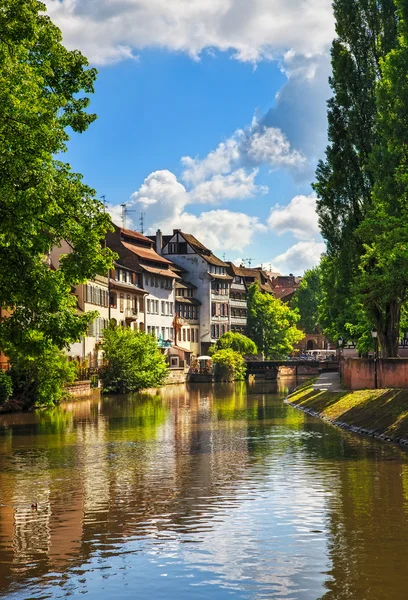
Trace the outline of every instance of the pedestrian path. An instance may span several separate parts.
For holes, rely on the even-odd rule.
[[[340,381],[340,377],[338,372],[330,372],[326,373],[322,373],[319,377],[315,384],[313,385],[313,389],[322,391],[339,392],[343,392],[344,390],[342,386]]]

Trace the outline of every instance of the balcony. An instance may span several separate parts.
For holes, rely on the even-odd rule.
[[[211,299],[214,301],[225,302],[227,303],[229,299],[229,293],[228,295],[224,294],[219,294],[215,291],[212,290],[211,293]]]
[[[241,300],[230,298],[230,305],[235,307],[242,308],[246,308],[247,306],[247,301],[245,300]]]
[[[245,317],[231,316],[231,325],[239,325],[246,326],[247,324],[247,318]]]
[[[132,308],[126,308],[124,312],[125,320],[130,322],[131,321],[136,321],[137,319],[137,310]]]

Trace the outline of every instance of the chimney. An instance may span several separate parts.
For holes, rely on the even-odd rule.
[[[156,250],[157,254],[161,255],[162,253],[162,233],[160,229],[158,229],[156,233]]]

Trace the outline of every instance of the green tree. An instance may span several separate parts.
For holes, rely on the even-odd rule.
[[[236,351],[231,348],[225,348],[216,351],[212,358],[214,366],[214,375],[216,380],[221,381],[237,381],[245,379],[246,367],[246,363],[241,353]]]
[[[307,333],[315,333],[319,326],[319,305],[321,301],[321,274],[319,266],[305,272],[304,276],[295,294],[292,304],[292,308],[297,309],[300,315],[299,326]]]
[[[76,377],[76,367],[74,362],[69,362],[65,353],[54,346],[44,350],[40,356],[31,356],[12,345],[7,348],[11,365],[10,374],[13,385],[13,392],[12,397],[23,409],[34,405],[47,406],[55,405],[67,396],[65,386],[73,382]]]
[[[152,336],[141,332],[137,332],[125,327],[111,326],[104,331],[103,350],[107,365],[104,370],[103,375],[104,392],[119,392],[124,393],[136,391],[145,388],[160,386],[164,382],[168,370],[165,358],[158,348],[156,339]]]
[[[247,298],[248,308],[248,333],[257,346],[258,350],[268,359],[277,359],[284,358],[294,351],[294,345],[303,339],[304,333],[299,330],[296,325],[300,318],[298,312],[292,309],[280,300],[260,291],[256,282],[249,289]]]
[[[240,353],[242,355],[253,355],[258,353],[256,345],[251,339],[244,335],[239,333],[233,332],[227,332],[219,338],[214,346],[216,351],[230,348],[236,352]]]
[[[62,348],[74,341],[86,330],[87,322],[96,315],[79,315],[76,310],[76,300],[71,293],[72,287],[106,271],[111,263],[112,254],[101,242],[110,226],[110,221],[94,191],[82,182],[82,178],[60,159],[69,139],[67,128],[81,134],[97,116],[88,113],[89,98],[85,95],[93,92],[96,70],[87,68],[88,60],[78,51],[68,51],[61,42],[61,33],[45,14],[46,6],[37,0],[2,0],[0,10],[0,308],[9,309],[0,323],[0,346],[10,344],[26,351],[31,357],[43,355],[47,348]],[[50,250],[65,239],[73,251],[61,260],[60,269],[50,269],[49,259]]]
[[[406,1],[396,0],[399,10],[398,45],[390,51],[381,63],[382,76],[377,85],[377,97],[378,117],[377,122],[378,142],[373,151],[371,165],[372,171],[376,174],[371,206],[358,232],[364,244],[365,252],[361,260],[360,277],[356,284],[356,289],[367,316],[376,325],[382,355],[386,357],[398,356],[401,316],[404,306],[408,284],[408,142],[406,134],[408,126],[408,8]]]
[[[357,320],[362,313],[359,309],[355,310],[355,285],[360,275],[360,260],[365,251],[361,239],[356,233],[372,203],[372,194],[376,173],[371,162],[371,154],[378,141],[377,126],[376,83],[382,78],[381,61],[397,44],[397,15],[394,0],[335,0],[333,4],[337,37],[333,42],[331,54],[333,75],[330,79],[333,96],[328,103],[328,144],[325,161],[319,161],[314,188],[318,196],[317,209],[321,231],[327,243],[327,254],[325,267],[322,271],[322,288],[330,303],[323,302],[323,306],[328,312],[321,320],[330,323],[330,336],[336,339],[340,336],[346,338],[349,334],[349,327],[359,325]]]

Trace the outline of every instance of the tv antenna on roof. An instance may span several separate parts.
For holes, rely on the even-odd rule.
[[[251,268],[252,261],[256,259],[250,258],[245,258],[247,259],[243,259],[243,260],[244,263],[248,263],[248,267]]]
[[[127,217],[130,213],[135,213],[139,212],[136,210],[132,210],[127,208],[127,204],[122,202],[121,206],[122,210],[121,212],[122,226],[125,230],[126,227]],[[144,231],[144,220],[145,214],[141,212],[141,216],[139,221],[140,223],[141,232],[143,235]]]

